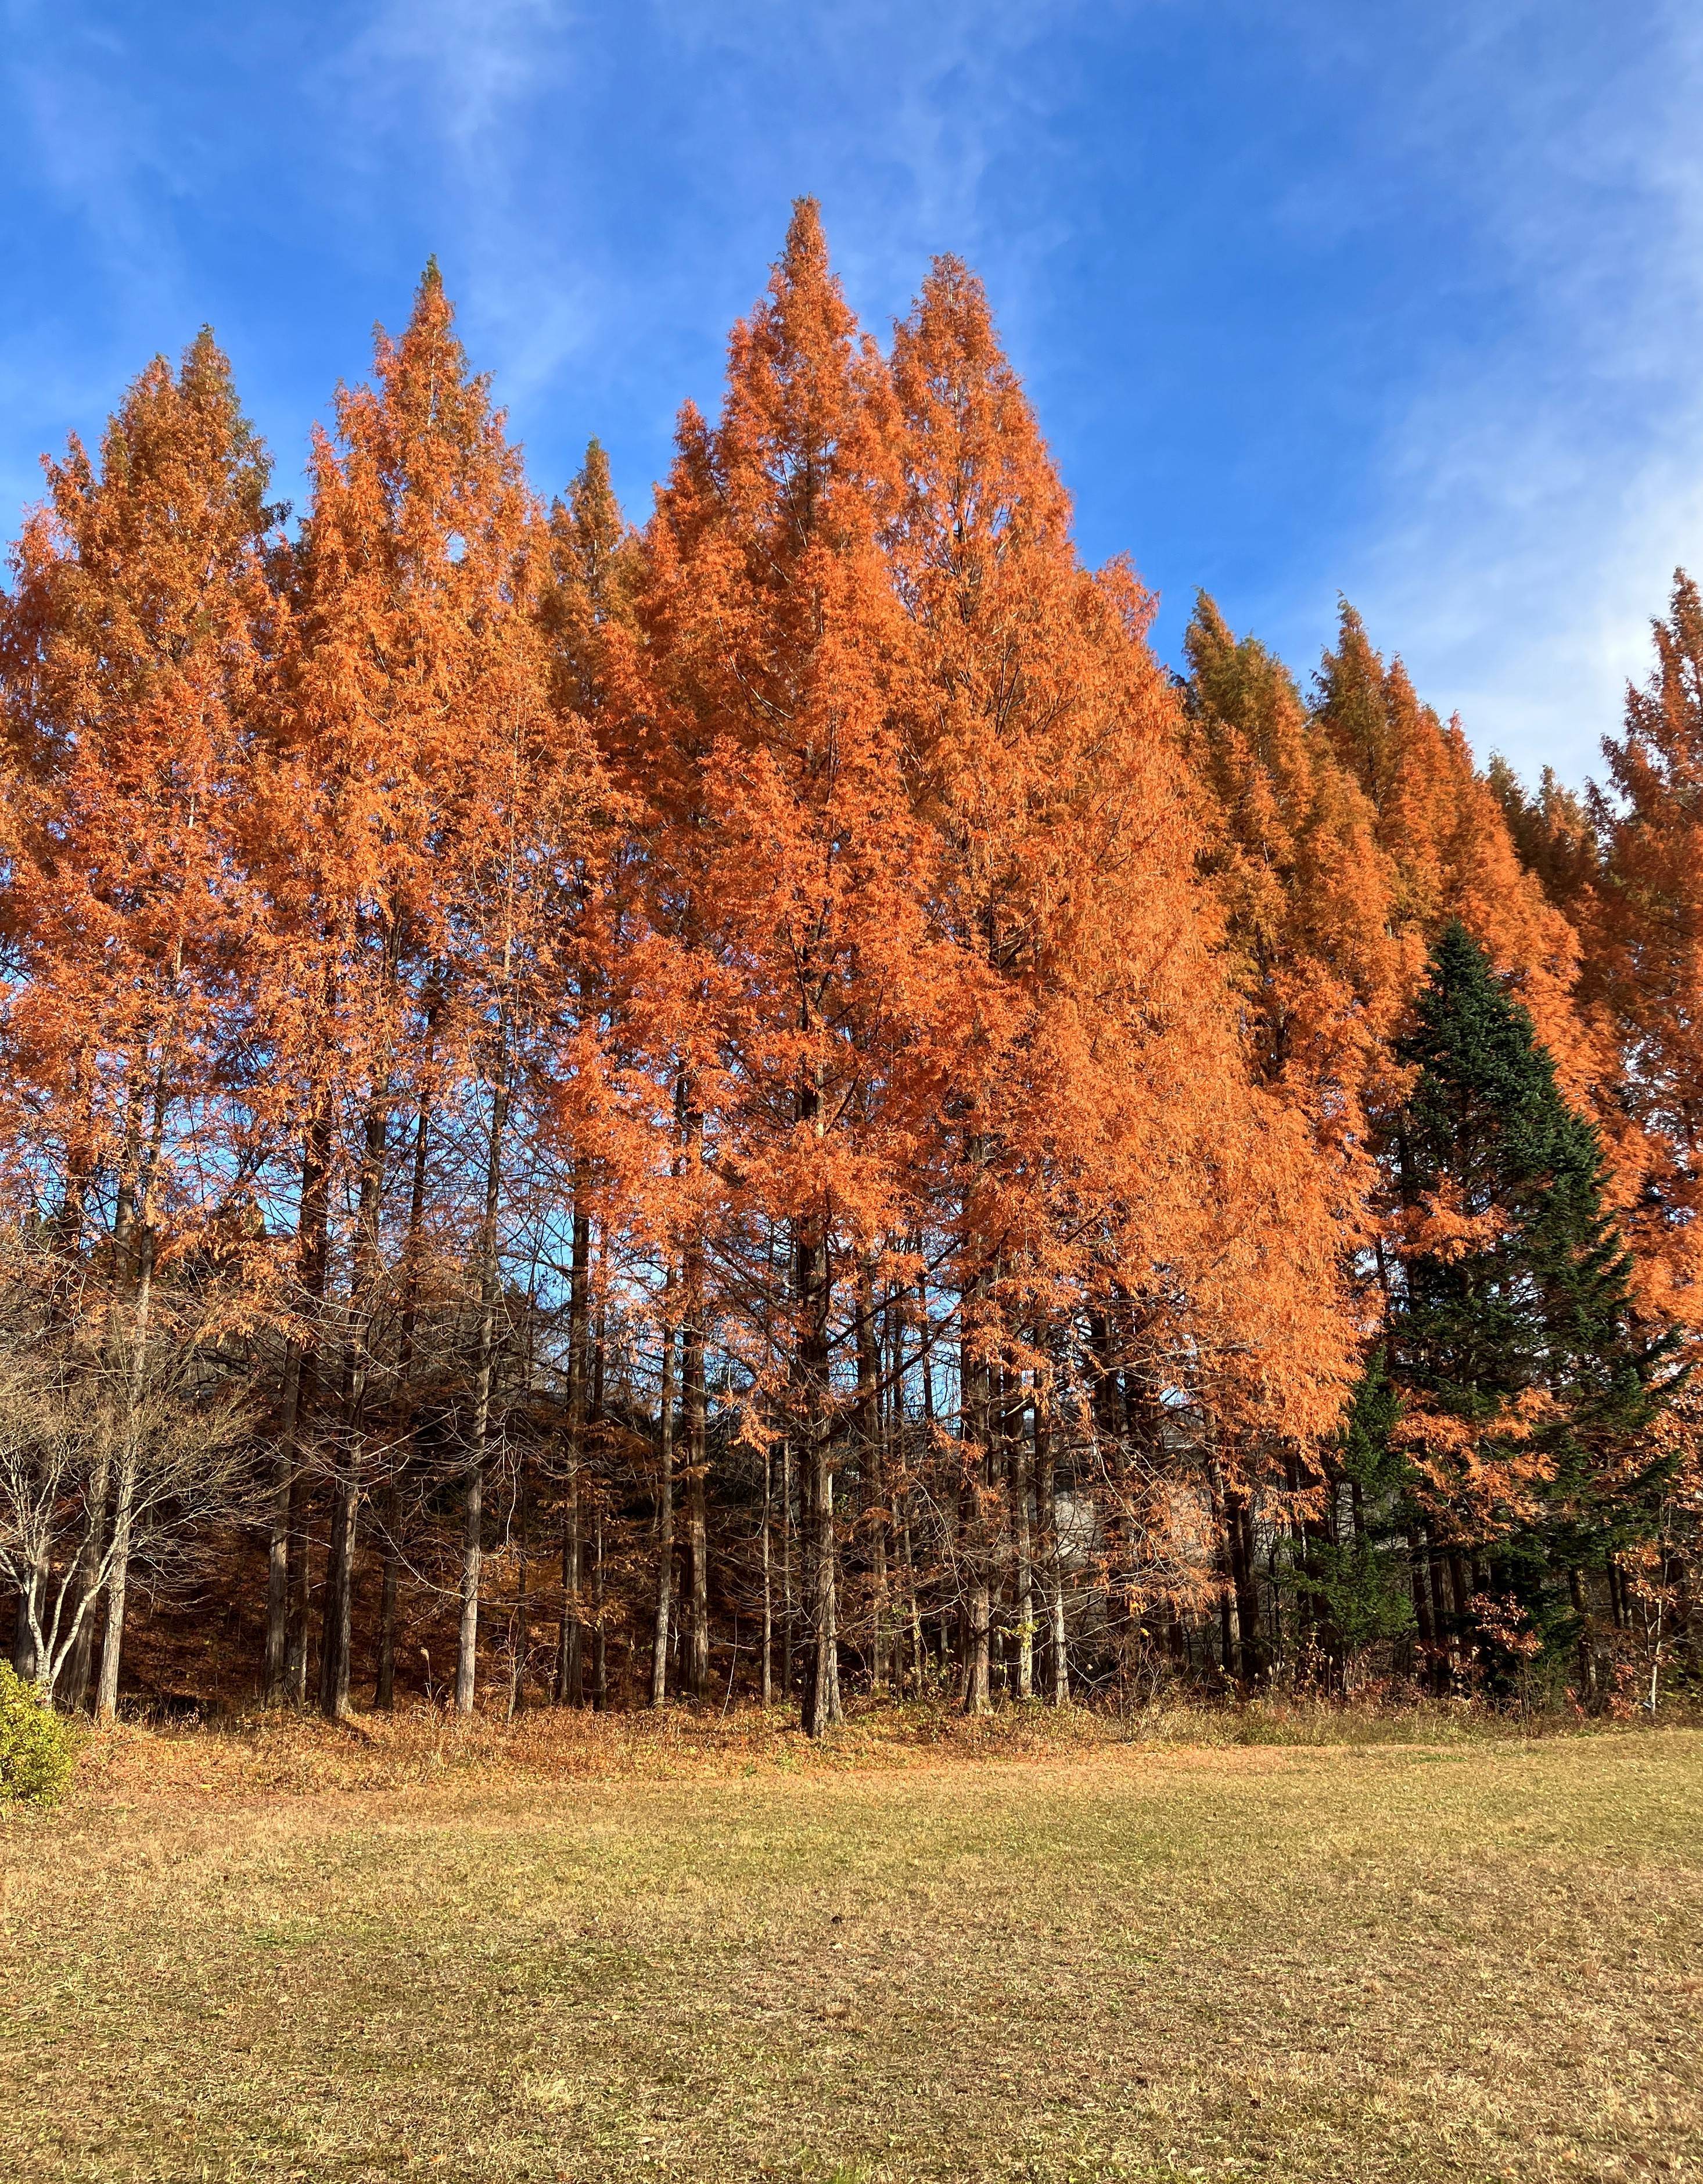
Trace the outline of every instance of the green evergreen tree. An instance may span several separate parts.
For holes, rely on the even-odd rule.
[[[1408,1428],[1425,1415],[1454,1425],[1456,1441],[1434,1440],[1411,1485],[1436,1540],[1482,1572],[1492,1593],[1515,1598],[1550,1655],[1585,1643],[1589,1594],[1583,1575],[1650,1526],[1667,1463],[1649,1429],[1679,1384],[1675,1332],[1649,1334],[1636,1323],[1632,1262],[1614,1215],[1604,1208],[1605,1163],[1595,1127],[1568,1108],[1528,1016],[1462,925],[1451,921],[1436,943],[1412,1027],[1397,1051],[1419,1073],[1389,1146],[1396,1200],[1412,1225],[1393,1269],[1389,1366]],[[1478,1630],[1481,1654],[1495,1671],[1495,1634]]]

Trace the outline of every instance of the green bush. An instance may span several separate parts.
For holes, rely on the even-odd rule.
[[[38,1696],[33,1686],[20,1680],[9,1665],[0,1661],[0,1805],[10,1800],[48,1806],[57,1802],[69,1785],[75,1759],[71,1727]]]

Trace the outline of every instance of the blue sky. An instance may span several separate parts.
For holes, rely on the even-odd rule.
[[[1703,565],[1703,7],[1688,0],[364,0],[364,4],[0,0],[0,235],[7,259],[0,336],[0,522],[38,492],[37,455],[99,422],[146,358],[213,322],[277,460],[279,491],[299,498],[306,431],[338,380],[364,371],[373,321],[399,322],[425,256],[437,252],[475,360],[492,373],[541,489],[557,489],[596,432],[632,513],[643,514],[682,397],[714,404],[727,326],[760,290],[794,193],[817,193],[854,306],[883,336],[938,249],[957,250],[980,268],[1075,499],[1087,555],[1127,550],[1163,600],[1158,641],[1173,653],[1196,584],[1306,671],[1346,592],[1434,704],[1461,711],[1476,748],[1578,777],[1592,766],[1677,562]]]

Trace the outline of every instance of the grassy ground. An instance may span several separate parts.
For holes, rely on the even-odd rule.
[[[720,1743],[683,1724],[587,1745],[457,1748],[297,1736],[121,1738],[88,1754],[75,1801],[58,1815],[0,1821],[5,1890],[0,1926],[0,2167],[17,2180],[194,2179],[738,2180],[1227,2179],[1396,2181],[1703,2176],[1703,1736],[1690,1730],[1413,1745],[1182,1747],[1096,1741],[1033,1756],[1016,1732],[979,1748],[799,1757],[796,1738]]]

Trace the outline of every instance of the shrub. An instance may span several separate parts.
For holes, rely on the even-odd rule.
[[[47,1806],[57,1802],[69,1785],[75,1761],[73,1733],[69,1724],[4,1663],[0,1661],[0,1805],[10,1800]]]

